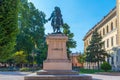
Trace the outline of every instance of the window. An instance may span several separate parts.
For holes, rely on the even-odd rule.
[[[103,49],[105,49],[105,41],[103,41]]]
[[[107,62],[109,63],[109,58],[107,58]]]
[[[89,46],[89,39],[87,43],[88,43]]]
[[[115,27],[117,27],[117,18],[116,20],[115,24],[116,22]]]
[[[89,45],[89,41],[87,39],[87,45]]]
[[[90,38],[89,41],[89,45],[91,41],[91,40]]]
[[[112,47],[114,43],[113,42],[113,37],[111,37],[111,45]]]
[[[111,22],[111,30],[113,30],[113,22]]]
[[[105,35],[105,29],[103,27],[103,35]]]
[[[102,34],[100,30],[100,33],[99,33],[102,38]]]
[[[108,25],[107,26],[107,30],[106,28],[108,34],[109,31],[108,26]]]
[[[100,37],[101,35],[101,30],[99,33]]]
[[[116,45],[117,43],[117,33],[116,35]]]
[[[114,64],[114,57],[112,55],[111,60],[111,64]]]
[[[109,46],[109,39],[107,39],[107,49]]]
[[[116,56],[116,62],[118,62],[118,56]]]

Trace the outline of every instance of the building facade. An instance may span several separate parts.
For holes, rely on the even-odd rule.
[[[93,31],[97,29],[98,33],[102,36],[102,40],[104,43],[104,47],[103,47],[106,51],[107,53],[111,55],[111,57],[107,58],[106,57],[106,61],[110,63],[112,67],[113,70],[120,71],[120,0],[116,0],[116,7],[109,12],[104,18],[91,29],[88,31],[83,40],[84,40],[84,50],[85,52],[87,47],[90,43]]]

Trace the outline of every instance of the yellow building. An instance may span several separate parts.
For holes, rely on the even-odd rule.
[[[92,34],[95,29],[97,29],[98,33],[102,36],[102,40],[104,43],[104,48],[107,52],[108,53],[112,56],[111,57],[105,60],[111,64],[113,70],[118,70],[116,71],[120,70],[120,0],[117,0],[116,3],[116,7],[109,12],[108,15],[107,15],[98,23],[91,29],[88,31],[83,40],[84,40],[84,50],[85,52],[87,47],[90,43]]]

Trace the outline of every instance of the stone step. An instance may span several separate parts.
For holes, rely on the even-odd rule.
[[[24,79],[25,80],[92,80],[92,77],[91,76],[81,75],[38,75],[34,74],[34,75],[25,76]]]
[[[80,72],[69,70],[41,70],[37,72],[37,75],[78,75],[79,73]]]

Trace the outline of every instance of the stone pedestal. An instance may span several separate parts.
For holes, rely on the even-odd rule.
[[[92,80],[92,77],[90,76],[83,75],[79,75],[79,72],[73,71],[72,70],[72,64],[70,60],[69,61],[67,57],[66,44],[67,39],[68,41],[68,36],[67,38],[64,34],[49,34],[46,39],[48,46],[48,51],[47,58],[43,63],[43,70],[38,71],[36,74],[32,74],[27,76],[26,75],[24,80]]]
[[[45,70],[72,70],[72,65],[71,61],[68,60],[67,55],[66,46],[66,42],[68,39],[65,35],[61,34],[51,34],[49,35],[48,35],[46,39],[48,46],[48,51],[47,60],[44,61],[43,68]]]

